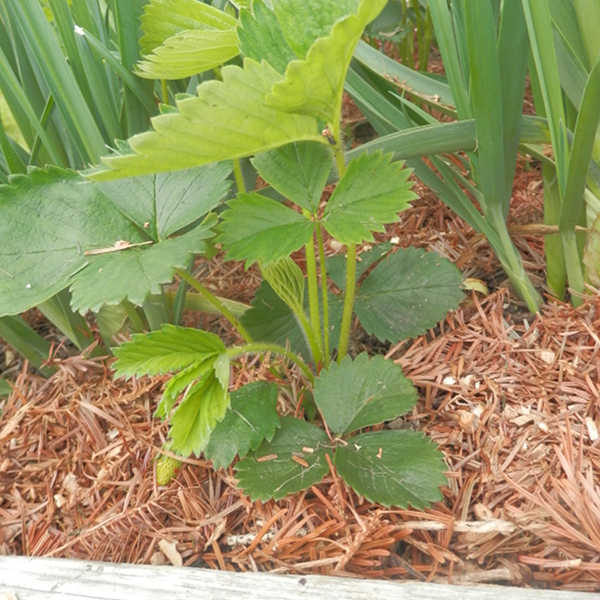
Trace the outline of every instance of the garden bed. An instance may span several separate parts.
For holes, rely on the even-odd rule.
[[[47,382],[22,368],[13,393],[4,404],[0,421],[0,554],[73,558],[114,562],[193,565],[229,571],[268,571],[273,573],[324,574],[451,583],[506,583],[516,586],[592,591],[600,589],[600,496],[596,482],[600,471],[598,432],[600,393],[600,298],[596,293],[580,309],[550,301],[539,316],[528,315],[504,285],[502,272],[486,243],[421,187],[421,197],[386,234],[389,239],[438,251],[458,264],[466,276],[484,281],[493,291],[487,298],[470,291],[461,307],[427,335],[387,348],[356,332],[354,350],[381,353],[396,361],[420,391],[420,402],[412,414],[386,426],[422,429],[442,448],[448,467],[444,501],[425,511],[389,509],[364,501],[332,474],[311,489],[276,502],[252,503],[235,487],[232,471],[214,471],[208,461],[189,458],[170,486],[157,487],[152,460],[165,442],[166,427],[152,417],[166,377],[113,381],[109,367],[100,360],[72,357],[55,361],[59,371]],[[528,271],[543,273],[543,238],[526,225],[540,220],[539,173],[535,170],[518,174],[511,213],[514,234]],[[237,299],[248,302],[253,289],[254,273],[216,259],[203,281]],[[257,376],[273,380],[268,363],[255,358],[251,375],[248,362],[233,370],[235,388]],[[194,324],[225,334],[223,321],[203,318]],[[292,410],[295,390],[289,387],[279,398],[281,410]]]

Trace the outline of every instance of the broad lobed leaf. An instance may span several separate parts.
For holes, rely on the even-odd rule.
[[[147,54],[162,44],[171,37],[188,30],[204,31],[209,30],[233,30],[236,25],[236,19],[227,13],[219,10],[211,5],[193,0],[151,0],[144,8],[144,14],[141,19],[143,35],[139,42],[143,52]]]
[[[165,324],[161,330],[151,332],[147,334],[134,334],[131,340],[114,349],[114,354],[118,359],[114,366],[116,370],[115,377],[147,374],[153,375],[180,370],[225,352],[225,346],[218,336],[205,331]]]
[[[322,429],[296,418],[288,416],[281,419],[281,426],[270,443],[263,443],[256,452],[252,453],[237,463],[235,468],[240,487],[254,500],[280,499],[290,493],[301,491],[319,482],[330,469],[325,456],[327,451],[328,437]],[[295,462],[294,458],[298,459],[309,466]]]
[[[149,294],[159,292],[159,285],[172,280],[174,267],[185,267],[191,254],[205,251],[205,239],[212,236],[213,216],[186,234],[172,240],[166,237],[197,222],[219,203],[231,185],[226,179],[232,167],[224,163],[165,175],[128,179],[117,184],[93,184],[76,173],[53,167],[31,170],[29,174],[12,178],[10,184],[0,188],[0,237],[0,314],[17,314],[41,303],[68,286],[73,286],[73,308],[85,312],[90,308],[96,311],[104,304],[115,304],[126,298],[135,304],[143,304]],[[122,249],[116,250],[115,244],[124,242]],[[143,244],[137,247],[126,247],[132,244]]]
[[[187,97],[177,102],[178,111],[156,117],[152,120],[154,131],[144,133],[129,139],[130,147],[136,154],[110,156],[103,159],[107,166],[115,171],[97,171],[91,179],[112,179],[125,176],[177,170],[224,160],[249,156],[272,149],[293,141],[311,140],[326,144],[319,132],[316,120],[308,116],[290,114],[266,105],[264,99],[274,83],[282,77],[266,61],[260,64],[250,59],[244,59],[244,68],[231,65],[222,69],[223,81],[208,81],[198,87],[198,96]]]
[[[262,153],[253,158],[251,162],[263,179],[284,197],[290,200],[304,209],[316,214],[320,203],[321,196],[331,168],[333,157],[331,149],[323,145],[319,145],[309,142],[300,142],[286,145],[266,153]]]
[[[310,220],[281,203],[257,193],[246,194],[244,193],[228,203],[229,209],[222,214],[221,232],[216,241],[224,245],[228,259],[246,260],[247,267],[257,261],[265,265],[287,256],[307,243],[311,238],[314,227]]]
[[[183,457],[187,457],[192,454],[199,456],[208,443],[211,433],[219,421],[223,419],[229,404],[229,396],[227,389],[223,387],[213,372],[209,374],[191,387],[180,404],[174,412],[170,420],[169,443],[169,449]]]
[[[372,231],[383,233],[385,224],[397,221],[399,212],[409,207],[409,202],[417,197],[411,190],[412,184],[408,179],[412,171],[408,169],[403,169],[403,163],[391,163],[393,155],[376,152],[371,154],[364,153],[352,161],[329,200],[324,213],[322,222],[327,231],[339,241],[345,244],[358,244],[365,240],[373,241]]]
[[[279,0],[274,7],[288,41],[298,56],[303,57],[306,51],[306,59],[292,61],[287,67],[284,80],[275,84],[267,99],[268,104],[279,110],[313,116],[337,127],[340,115],[344,79],[355,48],[366,25],[378,15],[388,0],[350,0],[338,3],[331,1],[324,3],[313,0],[303,3],[307,18],[313,17],[299,28],[296,21],[292,24],[292,15],[295,21],[299,8],[297,0]],[[332,12],[328,16],[321,5],[327,6]],[[337,18],[330,31],[331,18]],[[357,13],[347,16],[353,7]],[[283,23],[284,8],[287,20]]]
[[[432,502],[441,501],[442,497],[439,487],[446,483],[446,478],[443,473],[445,469],[443,456],[431,441],[420,433],[408,431],[394,431],[390,430],[360,434],[350,439],[348,445],[337,447],[334,460],[338,472],[353,489],[370,501],[388,506],[411,507],[421,510]]]
[[[330,430],[340,436],[364,427],[377,424],[387,420],[391,420],[409,411],[416,404],[417,395],[412,383],[404,377],[401,367],[380,356],[376,356],[370,359],[366,353],[362,353],[353,360],[347,355],[340,364],[332,363],[328,370],[323,370],[315,381],[314,400]]]
[[[355,312],[366,331],[382,340],[398,341],[420,335],[443,319],[448,311],[456,308],[463,295],[460,289],[462,278],[460,271],[448,260],[433,252],[425,253],[422,249],[408,248],[399,250],[382,261],[366,278],[357,292],[355,306]]]
[[[154,49],[152,53],[145,56],[143,61],[137,63],[137,74],[143,78],[172,80],[181,79],[218,67],[239,54],[238,39],[235,30],[209,30],[199,30],[183,31],[167,39],[164,44]]]

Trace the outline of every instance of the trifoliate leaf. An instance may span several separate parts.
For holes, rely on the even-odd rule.
[[[246,268],[257,261],[265,265],[278,260],[297,250],[310,241],[314,226],[309,219],[281,203],[256,193],[239,194],[237,198],[228,203],[229,209],[222,214],[221,233],[216,240],[224,245],[228,259],[239,260],[246,260]]]
[[[256,292],[250,308],[241,317],[242,323],[255,341],[271,342],[286,347],[288,344],[292,351],[298,353],[306,360],[310,360],[312,356],[307,344],[305,335],[296,318],[289,307],[282,301],[267,282],[263,281],[260,287]],[[330,293],[328,297],[329,305],[330,350],[338,346],[343,306],[343,300]],[[308,308],[306,304],[307,300],[305,293],[305,313]],[[321,322],[323,322],[323,317],[321,313]],[[322,301],[320,305],[322,314]]]
[[[293,60],[287,67],[284,81],[276,82],[266,100],[269,105],[279,110],[313,116],[329,124],[335,124],[339,122],[344,81],[352,55],[366,25],[378,15],[388,0],[361,0],[356,13],[336,21],[329,33],[329,18],[322,19],[327,33],[320,28],[306,32],[304,22],[298,27],[298,12],[300,3],[296,0],[281,0],[273,5],[283,27],[283,14],[282,7],[285,6],[289,17],[295,19],[294,25],[284,26],[284,32],[292,48],[298,56],[304,56],[304,48],[310,44],[305,60]],[[312,1],[303,3],[306,13],[322,14],[324,4],[333,9],[335,2],[331,1],[325,3]],[[350,5],[345,3],[336,3],[342,5],[345,15]],[[312,8],[313,3],[317,4],[319,8]],[[295,39],[290,38],[295,31]]]
[[[229,405],[229,395],[212,372],[190,388],[182,401],[173,413],[170,420],[169,447],[172,451],[185,458],[194,453],[197,457],[203,451],[218,421],[222,420]]]
[[[212,433],[209,441],[204,452],[205,457],[213,461],[214,468],[227,467],[232,463],[236,455],[243,457],[251,450],[256,450],[264,440],[271,441],[281,422],[276,408],[277,402],[277,385],[263,382],[254,382],[243,387],[232,393],[230,405],[223,420],[218,423]]]
[[[240,44],[240,49],[243,55],[258,62],[265,60],[277,71],[283,75],[288,63],[296,57],[286,40],[283,34],[280,24],[273,11],[268,8],[262,0],[255,0],[252,4],[252,10],[241,10],[237,32]]]
[[[160,331],[154,331],[147,334],[133,334],[131,342],[126,342],[112,351],[118,359],[114,365],[116,372],[115,377],[138,375],[146,374],[153,375],[180,370],[205,360],[211,356],[215,357],[225,352],[225,346],[218,336],[211,333],[191,328],[182,327],[165,324]]]
[[[177,102],[179,113],[161,115],[152,119],[153,131],[134,136],[128,141],[135,154],[114,155],[103,159],[106,165],[118,172],[97,171],[90,177],[97,180],[183,169],[219,161],[245,157],[269,150],[294,141],[313,140],[322,143],[327,143],[319,133],[316,120],[311,117],[290,114],[267,106],[265,96],[281,75],[266,62],[259,64],[250,59],[245,59],[243,68],[231,65],[222,69],[223,81],[208,81],[198,87],[198,96],[187,97]]]
[[[213,370],[215,362],[225,354],[218,355],[216,360],[214,354],[209,354],[206,358],[201,359],[187,367],[172,377],[167,383],[161,399],[155,412],[154,416],[163,420],[168,418],[179,396],[187,387]]]
[[[213,216],[193,231],[176,239],[166,239],[170,235],[200,220],[228,191],[230,184],[226,179],[232,166],[224,164],[164,175],[128,179],[115,185],[91,183],[76,173],[52,167],[45,170],[33,169],[28,175],[11,178],[11,185],[0,187],[0,240],[0,315],[22,312],[42,302],[72,284],[74,309],[84,312],[91,307],[95,312],[104,304],[115,304],[126,298],[135,304],[143,304],[150,293],[158,292],[161,284],[172,280],[174,267],[187,265],[190,253],[203,252],[206,248],[204,240],[212,235],[209,228],[216,222]]]
[[[324,431],[317,427],[294,417],[282,417],[281,426],[270,443],[263,443],[258,450],[237,463],[236,468],[239,485],[253,500],[281,499],[288,494],[303,490],[319,482],[329,470],[326,458],[328,439]]]
[[[428,438],[417,432],[388,430],[361,434],[351,438],[347,446],[337,446],[334,462],[339,473],[350,487],[370,501],[379,503],[385,506],[398,506],[404,508],[410,505],[416,509],[421,509],[433,502],[443,500],[439,487],[447,483],[444,473],[445,465],[442,455]]]
[[[73,309],[84,314],[89,310],[97,311],[104,305],[117,305],[125,299],[136,305],[142,305],[150,294],[157,294],[161,292],[161,284],[169,283],[173,278],[175,268],[185,268],[189,263],[190,255],[205,252],[207,247],[203,239],[212,237],[213,233],[209,227],[202,225],[184,235],[164,240],[158,244],[132,248],[95,256],[88,267],[78,273],[71,286],[72,298],[71,305]],[[214,219],[209,224],[214,224]]]
[[[91,262],[93,257],[84,255],[88,251],[110,247],[122,239],[134,244],[150,240],[106,198],[97,187],[91,184],[75,172],[50,167],[46,170],[34,169],[27,175],[11,177],[10,185],[0,186],[0,316],[20,313],[43,302],[68,286],[74,276]]]
[[[297,142],[257,156],[251,162],[265,181],[286,198],[314,214],[317,212],[324,187],[327,181],[333,159],[332,150],[326,146],[308,142]]]
[[[387,420],[391,420],[409,411],[416,404],[417,395],[414,386],[403,374],[401,367],[378,355],[369,360],[367,353],[363,353],[353,360],[347,355],[340,364],[332,363],[328,370],[323,370],[315,380],[314,399],[330,430],[339,435],[349,433],[363,427],[380,423]]]
[[[364,153],[352,161],[329,200],[324,212],[322,223],[328,232],[337,240],[345,244],[358,244],[364,240],[373,241],[372,232],[385,232],[385,224],[398,221],[398,213],[409,207],[409,202],[417,197],[411,190],[412,184],[408,180],[411,170],[402,168],[403,163],[391,163],[392,154],[383,155],[380,151],[370,154]]]
[[[263,277],[270,285],[277,294],[290,308],[297,315],[303,313],[304,307],[304,301],[305,279],[301,270],[295,262],[288,256],[266,266],[261,269]]]
[[[358,281],[361,277],[369,268],[380,260],[392,250],[395,246],[389,242],[384,242],[375,246],[369,250],[360,253],[356,266],[356,280]],[[327,272],[327,276],[343,291],[346,285],[346,276],[347,260],[345,255],[341,253],[326,258]]]
[[[136,74],[143,78],[173,80],[186,78],[222,65],[239,54],[238,41],[235,30],[220,30],[206,29],[204,30],[190,30],[180,32],[166,40],[163,45],[157,47],[141,61],[136,66]]]
[[[366,331],[382,340],[389,340],[393,342],[420,335],[443,319],[448,311],[456,308],[463,295],[460,289],[462,277],[460,272],[451,262],[434,252],[425,253],[422,249],[408,248],[399,250],[382,261],[366,278],[357,292],[355,304],[355,312]]]
[[[219,10],[209,4],[203,3],[196,0],[151,0],[144,8],[144,14],[141,18],[141,27],[144,34],[140,40],[141,47],[144,54],[147,54],[173,36],[188,30],[220,30],[225,31],[234,29],[236,25],[236,19],[228,13]]]

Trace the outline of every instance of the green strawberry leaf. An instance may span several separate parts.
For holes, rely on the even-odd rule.
[[[422,249],[409,248],[398,250],[376,266],[363,282],[356,295],[355,311],[362,325],[369,334],[373,334],[381,340],[388,340],[395,342],[420,335],[443,319],[448,311],[457,308],[459,302],[463,297],[460,287],[462,277],[460,271],[448,260],[433,252],[425,253]]]
[[[385,506],[398,506],[404,508],[410,505],[416,509],[421,509],[434,502],[443,500],[439,487],[447,483],[444,473],[446,468],[442,455],[430,439],[417,432],[388,430],[361,434],[351,438],[347,446],[337,446],[334,461],[336,468],[348,485],[371,502],[376,502]]]
[[[282,74],[290,61],[296,58],[284,36],[279,22],[273,11],[268,8],[262,0],[255,0],[252,4],[252,10],[241,10],[237,32],[240,44],[240,49],[243,55],[258,62],[265,60],[277,71]]]
[[[235,467],[240,488],[254,500],[280,499],[291,493],[303,490],[319,482],[329,470],[326,458],[328,439],[324,431],[317,427],[299,419],[289,416],[281,418],[281,425],[271,442],[264,443],[255,451],[237,463]],[[304,463],[296,462],[294,458]]]
[[[310,241],[314,227],[309,219],[279,202],[265,197],[258,193],[238,194],[237,199],[228,202],[229,209],[222,214],[221,232],[216,241],[224,245],[229,260],[246,260],[246,268],[257,261],[265,265],[278,260],[297,250]]]
[[[333,159],[332,151],[329,147],[308,142],[296,142],[257,156],[251,162],[263,179],[276,190],[286,198],[314,214],[317,212],[323,190],[327,181]]]
[[[294,141],[313,140],[323,144],[329,143],[320,135],[315,118],[280,111],[267,105],[264,99],[274,83],[282,77],[266,62],[259,64],[251,59],[245,59],[243,68],[231,65],[221,70],[223,81],[208,81],[198,87],[198,96],[187,96],[177,102],[178,111],[152,118],[153,131],[142,133],[131,138],[128,143],[135,154],[119,153],[102,159],[112,171],[96,170],[90,177],[97,180],[183,169],[219,161],[245,157],[269,150]]]
[[[232,181],[228,178],[232,171],[232,165],[228,161],[187,170],[131,178],[126,180],[101,182],[96,185],[120,210],[139,227],[145,230],[154,241],[162,240],[178,232],[216,208],[229,191]]]
[[[280,419],[276,409],[277,403],[277,385],[263,382],[255,382],[244,386],[231,394],[231,402],[223,420],[218,423],[212,433],[204,452],[206,458],[212,460],[214,469],[229,467],[237,455],[242,458],[251,450],[256,450],[265,439],[270,442],[280,424]]]
[[[260,287],[256,292],[250,308],[241,316],[241,322],[255,341],[270,342],[284,347],[288,345],[292,351],[300,355],[306,360],[311,360],[312,356],[307,344],[305,335],[294,314],[281,298],[277,295],[267,281],[263,281]],[[331,349],[337,347],[339,341],[343,304],[342,300],[333,294],[329,294],[329,310],[330,344]],[[306,304],[308,300],[305,293],[305,313],[308,308]]]
[[[144,8],[144,13],[141,19],[141,28],[144,34],[140,40],[140,45],[144,54],[148,54],[163,44],[171,37],[188,30],[218,30],[225,31],[234,29],[237,23],[235,17],[212,6],[195,0],[151,0]]]
[[[142,305],[150,295],[160,293],[162,285],[172,281],[175,267],[186,268],[189,263],[191,254],[203,253],[208,249],[203,239],[212,237],[213,233],[210,228],[217,220],[212,218],[207,225],[202,225],[179,237],[167,239],[152,246],[137,247],[95,256],[89,267],[85,268],[76,275],[70,289],[72,293],[71,308],[84,314],[89,310],[96,312],[104,305],[117,305],[125,299],[136,305]]]
[[[364,427],[393,419],[409,411],[416,404],[417,395],[414,386],[403,374],[401,367],[378,355],[369,360],[367,353],[362,353],[353,360],[347,355],[340,364],[332,363],[329,369],[322,371],[315,381],[314,400],[330,430],[340,436]]]
[[[218,359],[227,355],[220,354],[215,360],[215,354],[209,354],[185,368],[170,379],[165,386],[163,394],[155,412],[154,416],[163,420],[168,418],[177,400],[182,392],[193,383],[201,378],[214,369],[214,365]]]
[[[284,80],[274,84],[271,92],[267,97],[267,104],[279,110],[313,116],[329,124],[339,124],[343,86],[352,55],[366,25],[377,16],[388,0],[361,0],[358,6],[355,0],[319,2],[315,0],[300,2],[296,0],[275,0],[274,8],[287,39],[295,53],[306,59],[292,61],[287,67]],[[357,10],[355,14],[347,14],[353,9]],[[327,14],[325,7],[333,12]],[[298,20],[305,15],[307,20]]]
[[[408,202],[418,197],[411,191],[412,183],[408,181],[411,170],[402,168],[404,163],[391,163],[392,153],[384,155],[380,152],[370,154],[364,153],[349,163],[346,171],[329,200],[324,212],[322,222],[326,230],[336,239],[345,244],[359,244],[364,240],[373,241],[372,231],[384,233],[386,224],[398,221],[398,213],[410,206]]]
[[[361,253],[358,257],[356,268],[356,280],[358,281],[365,272],[373,265],[379,261],[391,251],[395,246],[389,242],[383,242],[366,251]],[[326,258],[327,275],[341,290],[345,290],[346,284],[346,274],[347,260],[344,254],[340,253]]]
[[[262,275],[276,293],[296,315],[303,313],[304,304],[305,279],[301,270],[295,262],[288,256],[283,258],[262,268]]]
[[[218,336],[211,333],[199,330],[165,324],[161,330],[151,332],[147,334],[134,334],[131,341],[125,343],[113,350],[114,354],[118,359],[114,365],[116,372],[115,377],[138,375],[154,375],[174,371],[178,371],[212,357],[216,357],[226,351],[225,346]]]
[[[286,38],[298,58],[303,58],[316,39],[328,36],[334,23],[352,13],[356,12],[360,0],[272,0],[273,8]]]
[[[19,313],[41,303],[70,285],[73,291],[73,309],[84,312],[89,308],[98,311],[103,304],[115,304],[126,298],[135,304],[143,305],[149,294],[158,292],[161,284],[171,281],[174,268],[188,265],[190,254],[206,251],[205,239],[212,235],[210,229],[216,217],[210,217],[192,231],[175,239],[167,239],[168,236],[196,223],[218,204],[232,184],[226,180],[232,166],[223,164],[164,175],[128,179],[117,184],[93,184],[76,173],[53,167],[31,170],[27,176],[12,176],[9,185],[0,187],[0,240],[0,315]]]
[[[218,67],[239,54],[238,39],[235,30],[223,30],[205,29],[203,30],[189,30],[180,32],[166,40],[163,45],[157,47],[141,61],[136,66],[136,74],[142,78],[171,80],[182,79]]]
[[[190,387],[184,398],[174,411],[170,419],[169,444],[169,449],[185,458],[194,453],[197,457],[204,450],[212,432],[220,420],[222,420],[229,405],[229,394],[212,372]]]
[[[136,244],[150,239],[133,223],[123,215],[111,201],[103,195],[98,187],[91,184],[75,172],[50,167],[44,170],[35,168],[27,175],[11,177],[9,185],[0,186],[0,293],[0,316],[21,313],[43,302],[68,286],[76,274],[92,262],[92,256],[86,256],[85,252],[112,246],[121,239]]]

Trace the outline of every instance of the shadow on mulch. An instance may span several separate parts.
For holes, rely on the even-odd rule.
[[[387,237],[437,250],[461,265],[465,275],[482,279],[498,289],[483,300],[471,292],[461,307],[425,336],[389,348],[387,356],[399,363],[420,391],[420,403],[410,415],[387,426],[419,428],[431,436],[446,456],[449,473],[443,501],[426,511],[387,509],[359,498],[332,473],[320,484],[278,502],[252,503],[235,488],[233,471],[213,470],[209,461],[188,459],[171,485],[157,488],[152,461],[163,445],[167,428],[152,417],[165,377],[113,381],[107,364],[74,356],[57,360],[58,373],[46,381],[22,369],[11,396],[0,407],[0,553],[63,557],[121,562],[162,564],[168,561],[228,570],[334,574],[348,576],[470,583],[494,582],[515,585],[592,591],[600,589],[600,444],[596,425],[600,422],[600,295],[591,296],[579,310],[551,301],[538,316],[526,315],[502,285],[503,275],[487,246],[441,204],[426,194],[388,231]],[[515,194],[517,224],[531,222],[531,212],[541,209],[533,174],[524,174]],[[543,270],[543,239],[525,235],[517,240],[529,271]],[[216,261],[210,275],[218,288],[226,281],[246,292],[244,268]],[[256,377],[274,380],[266,362],[254,357],[234,370],[234,388]],[[280,396],[280,409],[293,411],[296,390],[291,385]],[[217,328],[219,322],[200,322]]]

